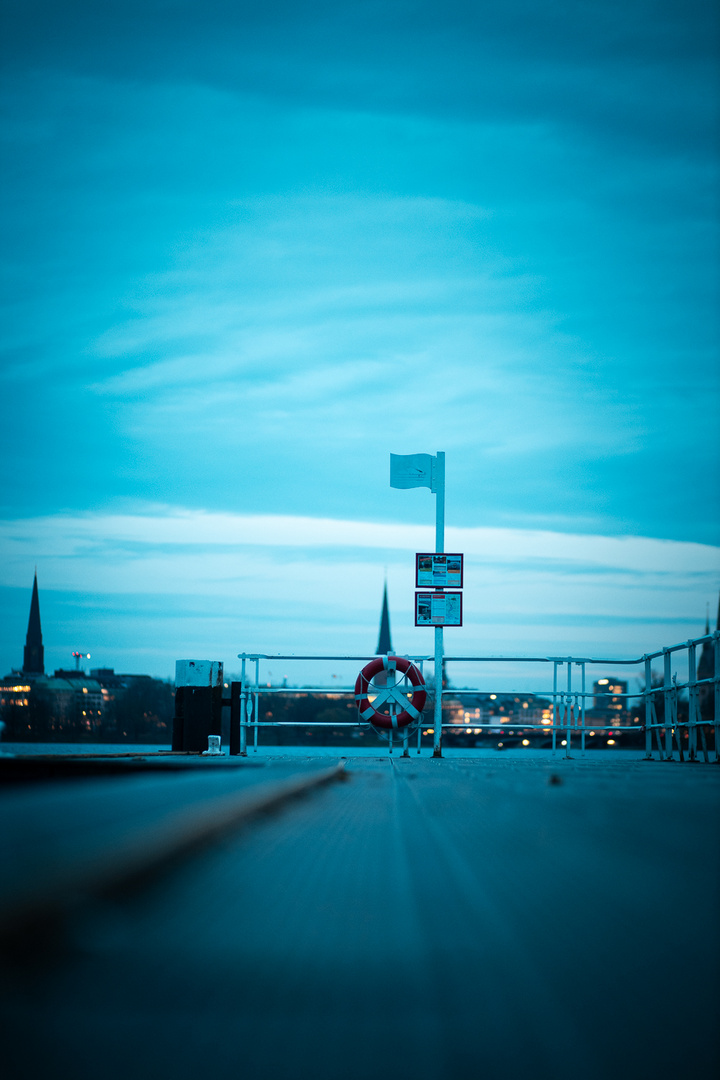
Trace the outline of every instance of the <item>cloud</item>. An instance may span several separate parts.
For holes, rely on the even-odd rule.
[[[0,533],[4,555],[1,585],[25,586],[32,560],[40,562],[44,588],[106,592],[221,596],[271,602],[278,619],[285,603],[310,603],[326,610],[338,595],[352,608],[375,609],[376,596],[367,590],[384,564],[390,564],[408,592],[399,603],[406,612],[411,606],[414,551],[434,549],[434,533],[430,527],[289,516],[218,514],[165,508],[159,513],[65,516],[3,522]],[[643,613],[691,619],[699,599],[679,608],[689,597],[711,592],[720,572],[720,550],[704,545],[635,537],[622,538],[514,529],[448,527],[445,547],[466,553],[469,595],[481,598],[484,612],[538,615],[583,614],[590,624],[595,614],[636,616],[632,604],[643,593]],[[360,586],[355,596],[350,581]]]
[[[713,6],[698,0],[657,5],[645,0],[628,5],[611,0],[587,6],[568,2],[542,6],[529,0],[492,4],[447,3],[440,14],[436,4],[405,2],[294,5],[276,1],[267,5],[227,4],[222,0],[198,4],[107,2],[100,8],[90,0],[76,0],[71,6],[27,0],[5,18],[6,68],[52,66],[86,74],[108,74],[128,82],[188,82],[282,100],[351,108],[361,102],[376,111],[475,117],[490,114],[530,118],[561,117],[582,135],[589,129],[626,130],[628,144],[654,142],[658,150],[685,132],[686,139],[707,127],[710,104],[701,89],[713,60],[718,18]],[[682,73],[683,79],[667,80],[668,66]]]
[[[170,675],[177,656],[206,653],[221,657],[232,671],[238,652],[362,655],[374,649],[384,574],[388,578],[394,644],[401,652],[431,652],[429,632],[413,627],[414,552],[434,549],[434,530],[427,526],[281,515],[249,515],[195,511],[159,505],[130,513],[62,515],[4,521],[0,527],[0,587],[12,596],[7,609],[19,614],[6,622],[0,642],[6,668],[18,663],[34,564],[38,572],[49,665],[64,663],[81,640],[98,662]],[[466,557],[465,626],[446,634],[446,651],[450,656],[587,655],[633,656],[701,633],[706,601],[714,604],[720,579],[720,548],[648,538],[569,534],[545,529],[447,528],[446,549],[463,551]],[[320,678],[309,668],[287,672],[292,679]]]
[[[164,506],[156,513],[60,516],[3,522],[0,533],[5,543],[27,546],[39,542],[47,555],[82,554],[84,544],[122,545],[126,543],[158,547],[300,547],[349,549],[416,550],[421,543],[425,551],[434,534],[430,526],[377,523],[279,515],[249,515],[202,512]],[[640,537],[614,537],[570,534],[545,530],[447,527],[447,551],[457,547],[471,555],[498,562],[557,561],[588,567],[604,567],[644,572],[705,572],[720,569],[720,549],[708,545]]]
[[[246,218],[204,237],[202,246],[184,254],[179,269],[155,278],[137,316],[117,325],[92,345],[102,359],[132,357],[131,364],[90,384],[91,393],[118,399],[119,416],[130,432],[186,441],[212,432],[214,438],[274,444],[266,459],[282,456],[281,448],[311,433],[325,445],[339,446],[348,437],[391,422],[400,438],[419,428],[436,428],[451,447],[468,447],[495,457],[537,455],[569,446],[594,456],[631,453],[645,432],[636,402],[596,381],[583,343],[568,338],[552,313],[524,308],[532,283],[491,252],[483,251],[481,273],[477,269],[482,240],[464,232],[487,217],[482,207],[441,199],[305,196],[245,201]],[[318,246],[327,265],[312,286],[295,280],[292,267],[311,265]],[[259,257],[266,233],[271,232],[279,250]],[[248,268],[261,268],[262,289],[247,280]],[[448,227],[460,230],[443,246]]]
[[[404,3],[294,6],[71,4],[71,11],[27,0],[8,19],[6,163],[2,176],[7,293],[5,393],[14,403],[3,426],[3,503],[10,516],[116,505],[117,499],[161,499],[173,504],[333,518],[413,516],[376,489],[389,451],[427,450],[429,438],[452,453],[456,522],[499,525],[537,514],[591,522],[593,530],[717,541],[717,448],[711,416],[716,395],[714,152],[708,133],[717,95],[708,80],[713,44],[707,5],[553,5],[409,5]]]

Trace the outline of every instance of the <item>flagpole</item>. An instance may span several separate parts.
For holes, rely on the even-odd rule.
[[[434,659],[435,681],[434,730],[434,740],[433,757],[438,758],[442,757],[442,686],[443,626],[435,626]],[[436,553],[444,552],[445,490],[445,453],[438,451],[434,465],[434,473],[436,501],[436,536],[435,549]]]
[[[438,451],[435,458],[428,454],[404,455],[390,455],[390,486],[402,489],[428,486],[436,496],[436,532],[435,553],[444,553],[445,487],[445,453]],[[434,667],[435,671],[434,738],[433,757],[442,757],[442,685],[443,651],[443,627],[435,625]]]

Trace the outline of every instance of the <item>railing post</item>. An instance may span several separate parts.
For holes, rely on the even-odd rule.
[[[673,761],[673,746],[672,742],[673,728],[673,723],[671,665],[671,653],[666,647],[663,651],[664,668],[663,683],[664,717],[665,729],[665,752],[667,760]]]
[[[714,653],[714,728],[716,763],[720,763],[720,631],[714,632],[714,641],[713,643]]]
[[[675,734],[680,762],[684,762],[684,754],[682,742],[682,734],[679,723],[678,702],[677,673],[673,673],[672,707],[673,727]]]
[[[586,690],[586,666],[584,660],[581,664],[581,685],[582,693],[580,711],[581,709],[581,750],[582,756],[585,756],[586,750],[585,712],[586,702],[585,694]]]
[[[245,654],[242,654],[241,679],[241,704],[240,727],[239,752],[239,756],[247,756],[247,728],[246,724],[247,716],[248,691],[246,677],[246,659]]]
[[[255,685],[254,708],[254,720],[255,724],[254,729],[254,737],[253,741],[254,747],[254,753],[257,753],[258,746],[259,716],[259,659],[256,659],[255,664]]]
[[[421,749],[422,727],[423,727],[422,720],[422,715],[418,724],[417,733],[417,755],[421,755]],[[424,669],[423,662],[422,659],[419,663],[419,668],[421,675],[424,680]]]
[[[565,757],[570,758],[571,740],[571,728],[574,713],[571,694],[572,680],[572,658],[568,656],[567,663],[567,686],[566,715],[567,719],[566,740],[566,750]]]
[[[553,714],[552,737],[552,755],[554,756],[556,752],[556,729],[558,721],[557,692],[558,661],[553,661]]]
[[[652,760],[652,702],[653,698],[651,684],[652,680],[651,661],[646,654],[644,658],[645,678],[644,700],[645,708],[645,760]]]
[[[688,729],[689,733],[688,746],[688,758],[692,761],[696,760],[697,752],[698,693],[696,667],[696,649],[693,642],[688,642]]]

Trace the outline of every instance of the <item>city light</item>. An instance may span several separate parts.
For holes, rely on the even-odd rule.
[[[529,740],[525,739],[521,741],[523,746],[528,746],[530,745]]]

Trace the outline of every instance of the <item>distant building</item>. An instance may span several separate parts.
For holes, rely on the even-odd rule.
[[[37,579],[35,574],[22,669],[16,669],[4,677],[0,686],[0,708],[6,727],[5,738],[12,741],[51,741],[56,738],[78,741],[106,738],[128,738],[140,741],[169,739],[169,726],[172,715],[172,685],[145,675],[118,675],[110,668],[96,668],[89,675],[78,669],[57,669],[51,677],[44,673],[44,658]]]
[[[379,634],[378,642],[376,650],[376,655],[387,655],[392,653],[392,649],[387,589],[387,582],[385,582],[383,596]]]
[[[626,725],[629,721],[628,700],[628,681],[610,677],[605,677],[597,680],[593,683],[593,702],[592,707],[586,709],[586,725],[591,724],[602,728],[609,727],[618,727]]]
[[[0,705],[7,728],[5,738],[23,741],[50,740],[59,734],[72,735],[81,738],[98,735],[102,729],[104,718],[104,704],[100,685],[82,672],[65,672],[51,677],[44,675],[22,681],[26,676],[15,671],[4,678],[0,687]]]
[[[545,724],[550,725],[552,721],[552,706],[549,700],[530,693],[519,695],[508,693],[491,694],[490,693],[464,694],[461,699],[449,701],[448,719],[443,721],[454,725],[465,726],[469,729],[477,725],[492,725],[494,730],[501,725]]]
[[[593,685],[594,698],[593,707],[597,709],[607,709],[615,711],[623,710],[626,699],[620,695],[627,695],[628,681],[607,678],[603,678],[596,681]]]
[[[0,687],[0,705],[7,728],[6,738],[18,740],[49,739],[62,732],[81,738],[99,734],[103,720],[103,702],[100,684],[77,670],[57,670],[51,678],[44,673],[44,657],[37,578],[35,573],[32,592],[26,641],[23,654],[23,667],[5,676]]]

